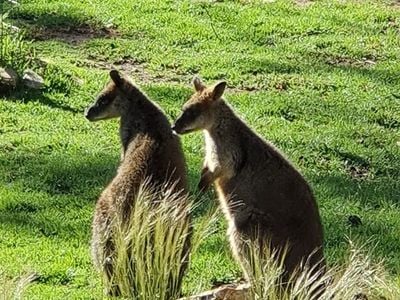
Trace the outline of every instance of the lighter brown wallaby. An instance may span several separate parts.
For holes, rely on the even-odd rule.
[[[304,178],[286,158],[271,144],[267,142],[253,131],[235,114],[230,106],[221,98],[226,86],[226,82],[220,82],[211,87],[206,87],[199,78],[194,77],[195,94],[184,104],[182,114],[177,120],[173,128],[177,133],[182,134],[198,130],[204,130],[206,154],[199,187],[202,191],[214,183],[219,196],[220,203],[229,223],[228,235],[234,255],[242,266],[248,281],[251,277],[247,263],[251,261],[246,245],[268,248],[281,254],[286,249],[283,261],[284,273],[281,279],[285,282],[293,275],[303,262],[323,272],[324,267],[323,244],[323,231],[317,205],[310,187]]]
[[[113,241],[113,233],[110,224],[117,214],[122,221],[127,220],[132,204],[143,181],[149,179],[152,186],[163,185],[167,182],[173,183],[172,188],[178,193],[188,193],[185,159],[181,147],[179,137],[172,132],[170,123],[160,108],[150,101],[144,93],[116,70],[111,70],[110,75],[111,79],[105,88],[100,93],[95,102],[86,109],[85,116],[91,121],[120,117],[120,135],[122,146],[122,158],[117,173],[111,182],[102,193],[97,202],[92,227],[92,243],[91,247],[93,260],[97,268],[105,274],[109,281],[113,279],[113,270],[112,261],[114,248]],[[107,292],[113,295],[118,295],[118,284],[110,283],[116,285]],[[187,258],[190,246],[190,236],[186,242],[187,250],[185,254]]]

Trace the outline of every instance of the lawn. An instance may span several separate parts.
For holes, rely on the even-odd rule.
[[[319,204],[325,232],[326,255],[330,265],[343,262],[347,254],[349,238],[373,250],[373,259],[384,263],[394,280],[400,280],[400,6],[388,1],[219,1],[93,0],[89,1],[21,0],[21,5],[9,14],[14,23],[24,29],[37,58],[30,66],[45,77],[45,88],[39,92],[20,90],[0,98],[0,273],[8,279],[35,271],[39,278],[26,292],[26,299],[100,299],[102,294],[99,276],[94,272],[89,255],[90,226],[96,199],[115,172],[120,154],[118,120],[92,123],[84,118],[83,111],[105,84],[112,66],[124,71],[174,120],[192,91],[191,78],[198,73],[208,84],[223,78],[229,82],[226,98],[251,127],[282,150],[303,173],[312,186]],[[185,293],[210,288],[215,282],[229,282],[241,276],[239,269],[231,257],[225,234],[225,223],[222,219],[215,231],[193,255],[191,267],[185,281]],[[193,192],[198,180],[203,154],[203,140],[201,132],[182,137]],[[363,224],[353,227],[348,219],[357,215]],[[208,201],[215,202],[217,197],[210,192]]]

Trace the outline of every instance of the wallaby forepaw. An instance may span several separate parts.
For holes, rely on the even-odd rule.
[[[201,179],[199,183],[198,184],[198,190],[202,193],[206,192],[209,189],[210,185],[206,180]]]

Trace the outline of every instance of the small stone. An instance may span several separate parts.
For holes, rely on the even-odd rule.
[[[43,88],[44,86],[44,81],[42,77],[33,71],[31,70],[26,70],[22,78],[24,85],[32,89],[36,89],[38,90]]]
[[[0,91],[5,92],[13,89],[17,86],[18,80],[18,76],[16,72],[12,69],[8,68],[1,68],[0,66]]]

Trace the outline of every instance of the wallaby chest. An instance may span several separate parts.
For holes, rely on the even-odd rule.
[[[204,131],[205,141],[205,159],[204,163],[208,168],[210,172],[215,173],[220,173],[225,178],[229,178],[233,176],[234,172],[233,165],[234,167],[234,162],[232,157],[231,152],[225,144],[223,140],[217,139],[211,135],[208,131]]]

